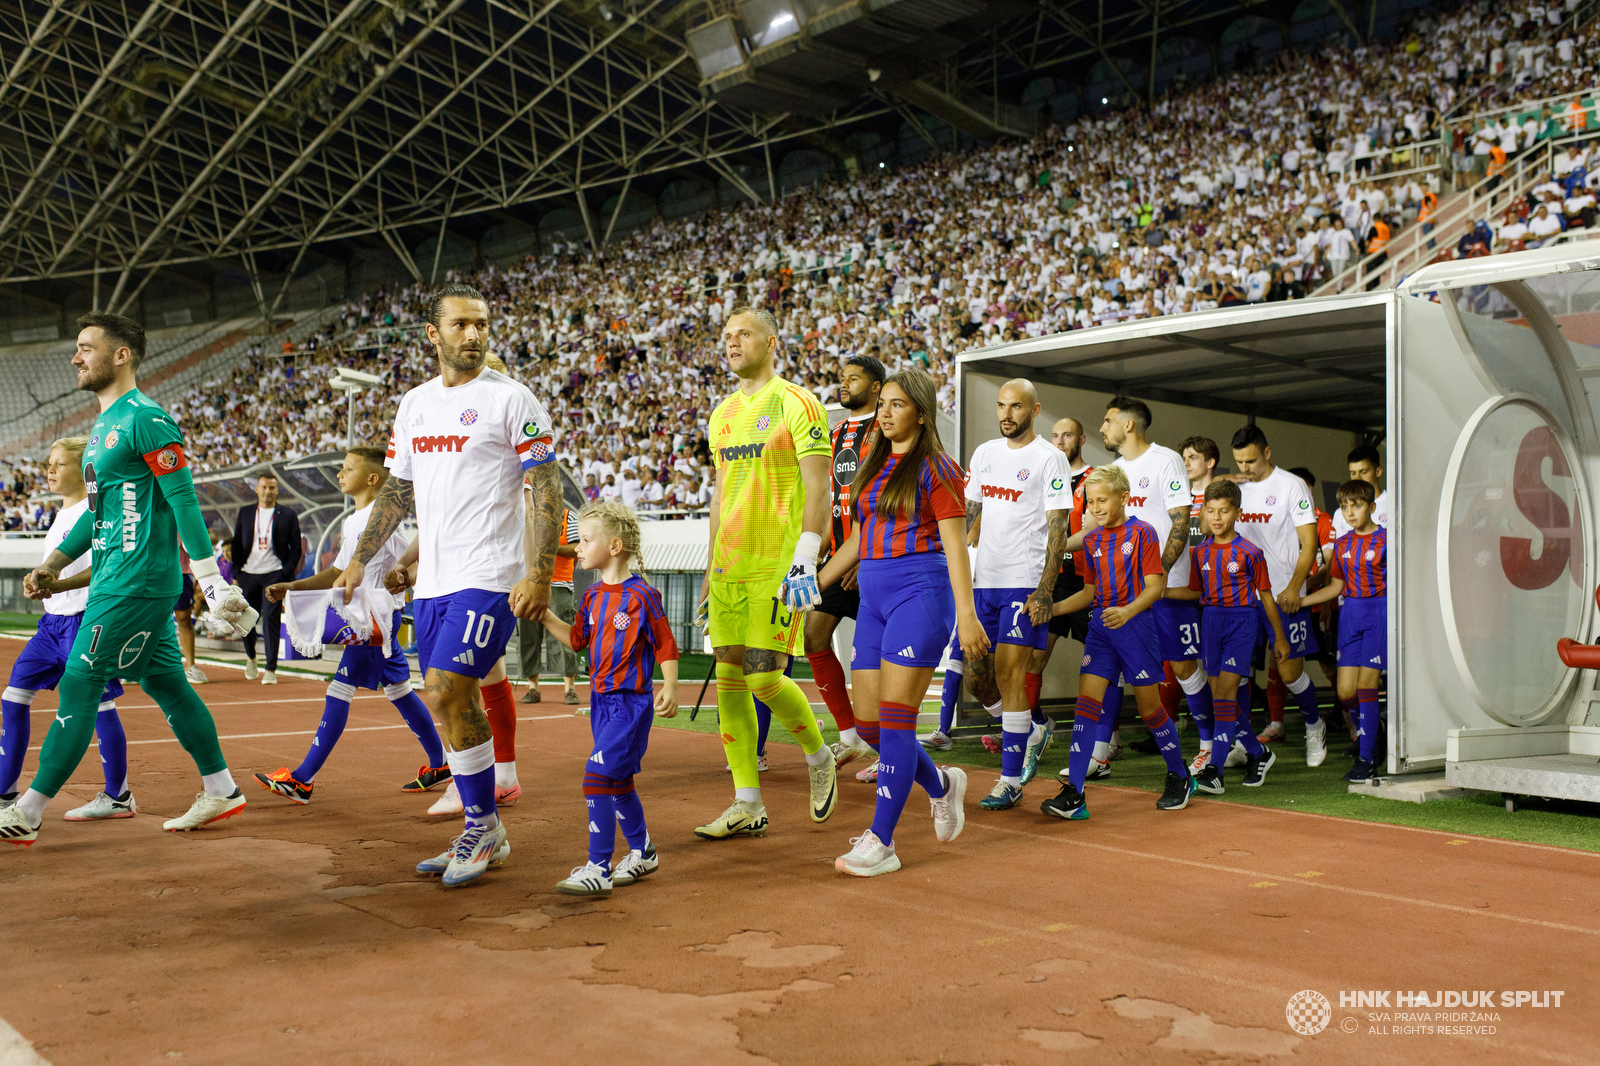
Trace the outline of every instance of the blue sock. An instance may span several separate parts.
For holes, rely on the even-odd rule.
[[[756,752],[758,757],[765,755],[765,748],[772,721],[772,714],[769,706],[759,699],[754,699],[758,729]]]
[[[1381,721],[1377,689],[1357,689],[1358,704],[1357,727],[1359,731],[1359,757],[1369,762],[1375,762],[1379,751],[1378,744],[1381,727]]]
[[[1232,747],[1234,736],[1238,729],[1237,704],[1236,700],[1216,700],[1214,706],[1214,736],[1209,765],[1220,770],[1224,769],[1227,756]]]
[[[1101,702],[1088,697],[1080,692],[1075,701],[1072,736],[1068,767],[1069,780],[1074,788],[1081,792],[1096,740],[1108,715]],[[1108,697],[1120,689],[1108,688],[1104,696]]]
[[[494,769],[492,764],[483,770],[473,773],[453,775],[468,821],[485,821],[496,816]],[[611,828],[609,812],[606,825]]]
[[[1188,773],[1179,738],[1174,724],[1164,710],[1158,710],[1155,717],[1145,721],[1158,744],[1158,748],[1170,772],[1184,775]]]
[[[1026,749],[1031,733],[1031,717],[1023,731],[1013,731],[1002,727],[1001,770],[1001,778],[1020,778],[1025,760]],[[1028,712],[1020,712],[1026,717]]]
[[[1208,684],[1194,694],[1185,693],[1187,703],[1201,740],[1213,740],[1214,720],[1213,698]]]
[[[649,846],[649,836],[645,821],[643,809],[631,777],[619,783],[619,788],[627,789],[615,795],[614,800],[615,817],[631,849],[643,851]]]
[[[916,763],[915,782],[924,788],[933,799],[942,798],[947,792],[947,781],[926,750],[919,743],[916,747]]]
[[[614,851],[617,818],[615,790],[615,782],[611,778],[586,771],[583,787],[588,813],[588,861],[609,870]],[[492,768],[489,772],[492,789]]]
[[[425,704],[412,690],[399,698],[391,697],[391,701],[422,746],[430,768],[442,767],[446,764],[443,748],[434,722]]]
[[[918,767],[917,752],[920,748],[915,735],[917,708],[885,702],[880,709],[880,753],[875,810],[871,830],[884,845],[892,845],[894,832],[914,784]]]
[[[332,752],[347,724],[350,707],[349,702],[329,694],[325,698],[325,710],[319,723],[311,746],[301,764],[293,773],[295,780],[309,784]]]
[[[1318,701],[1318,690],[1307,673],[1302,673],[1301,678],[1305,683],[1305,688],[1298,693],[1293,693],[1298,708],[1302,714],[1306,725],[1313,726],[1319,722]]]
[[[1100,715],[1094,742],[1109,744],[1113,734],[1119,726],[1122,711],[1123,691],[1120,685],[1113,685],[1108,687],[1101,701],[1104,710]],[[1092,756],[1092,747],[1088,750]]]
[[[964,678],[960,665],[953,663],[944,675],[941,703],[939,731],[948,736],[953,726]]]
[[[100,757],[103,766],[106,794],[119,799],[127,789],[128,765],[126,736],[122,724],[113,704],[108,701],[102,704],[96,719],[96,732]]]
[[[1265,747],[1257,738],[1250,715],[1252,694],[1251,678],[1242,677],[1236,693],[1237,711],[1237,729],[1234,738],[1241,743],[1249,755],[1258,757],[1265,753]]]
[[[0,701],[0,793],[8,794],[16,790],[31,735],[30,705],[6,699]]]
[[[876,752],[880,751],[880,738],[881,730],[880,723],[876,721],[868,721],[857,719],[856,724],[858,736]]]

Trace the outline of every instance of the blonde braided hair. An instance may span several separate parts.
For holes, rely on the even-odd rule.
[[[579,511],[577,517],[579,521],[590,520],[599,524],[608,537],[621,538],[625,551],[631,558],[634,569],[642,575],[646,574],[642,556],[642,534],[638,516],[634,509],[616,500],[587,502]]]

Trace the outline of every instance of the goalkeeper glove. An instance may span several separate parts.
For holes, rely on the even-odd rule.
[[[820,605],[821,593],[818,585],[816,560],[820,546],[820,535],[807,532],[800,535],[791,567],[783,583],[781,597],[785,606],[793,611],[808,611]]]
[[[239,639],[256,627],[260,615],[246,601],[241,589],[224,581],[214,558],[191,559],[192,575],[202,595],[212,619],[234,639]]]

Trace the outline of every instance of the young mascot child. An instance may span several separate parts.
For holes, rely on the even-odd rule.
[[[953,628],[965,653],[976,661],[988,652],[988,641],[975,608],[965,541],[964,477],[960,465],[945,453],[936,426],[937,398],[931,378],[919,369],[894,373],[882,387],[878,404],[878,433],[851,486],[855,523],[850,536],[819,573],[819,585],[829,587],[857,566],[861,598],[851,662],[858,735],[879,750],[875,813],[871,827],[852,841],[852,850],[836,859],[836,870],[865,878],[900,869],[893,836],[914,782],[930,795],[936,840],[953,841],[964,827],[965,772],[955,767],[939,769],[915,738],[918,710]],[[875,718],[862,717],[869,706]]]
[[[655,715],[667,718],[677,716],[678,649],[658,590],[630,571],[630,559],[639,559],[641,532],[633,509],[616,501],[587,503],[579,513],[578,566],[600,571],[599,580],[585,591],[571,626],[548,610],[542,622],[559,641],[575,651],[590,650],[590,720],[595,746],[585,768],[583,788],[589,813],[589,859],[555,887],[562,894],[606,898],[616,886],[627,886],[658,869],[659,862],[632,779],[641,768],[651,726],[653,675],[658,662],[665,682],[653,701]],[[630,851],[613,869],[616,826],[619,822]]]
[[[325,696],[325,709],[303,763],[292,771],[285,767],[254,775],[262,787],[298,804],[310,803],[315,778],[345,729],[356,689],[381,689],[397,709],[422,746],[426,760],[415,779],[401,786],[403,791],[424,792],[452,777],[433,719],[421,698],[412,690],[410,664],[396,642],[387,658],[379,647],[347,646]],[[332,566],[307,578],[267,586],[265,596],[276,604],[292,591],[331,589],[351,559],[369,518],[375,498],[388,477],[384,449],[359,445],[349,450],[336,476],[341,491],[350,496],[356,509],[342,524],[341,549]],[[375,589],[407,548],[406,540],[397,530],[379,550],[368,567],[363,585]],[[397,608],[390,633],[398,633],[400,612]]]
[[[1376,744],[1381,726],[1377,696],[1380,673],[1386,668],[1387,646],[1386,581],[1386,530],[1376,522],[1375,486],[1364,480],[1351,480],[1338,489],[1340,513],[1352,529],[1334,542],[1329,585],[1301,601],[1309,606],[1345,597],[1339,620],[1336,687],[1341,701],[1351,710],[1358,725],[1359,753],[1344,779],[1353,782],[1371,780],[1376,774]]]
[[[1249,674],[1260,621],[1254,606],[1259,601],[1276,639],[1272,649],[1280,662],[1290,655],[1262,550],[1234,530],[1241,503],[1240,487],[1230,480],[1215,480],[1204,491],[1201,520],[1208,536],[1189,550],[1192,555],[1188,588],[1168,590],[1169,598],[1199,600],[1205,610],[1200,643],[1205,672],[1212,680],[1215,737],[1209,760],[1196,776],[1196,789],[1212,794],[1224,793],[1223,769],[1235,736],[1245,745],[1247,759],[1243,785],[1259,787],[1276,757],[1260,743],[1246,720],[1242,722],[1237,701],[1241,682]]]
[[[1151,525],[1126,514],[1130,486],[1121,467],[1110,465],[1097,468],[1083,481],[1086,509],[1099,525],[1084,540],[1083,554],[1088,570],[1083,590],[1053,605],[1052,615],[1066,615],[1093,606],[1076,697],[1068,775],[1058,796],[1041,804],[1043,812],[1072,821],[1089,817],[1082,789],[1100,724],[1102,700],[1110,684],[1122,677],[1133,687],[1139,714],[1149,729],[1168,768],[1164,790],[1156,805],[1161,810],[1183,810],[1193,793],[1195,782],[1185,763],[1175,726],[1160,703],[1159,684],[1164,678],[1159,635],[1150,608],[1165,592],[1165,571],[1155,530]]]

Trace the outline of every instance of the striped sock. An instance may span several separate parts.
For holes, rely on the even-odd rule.
[[[1184,775],[1188,773],[1177,732],[1171,719],[1164,710],[1158,710],[1152,718],[1146,719],[1146,723],[1157,742],[1159,750],[1170,772]]]
[[[881,749],[872,832],[886,845],[892,845],[894,831],[908,799],[917,774],[918,765],[917,754],[921,749],[915,738],[918,709],[907,705],[886,702],[880,705]]]
[[[617,784],[612,778],[586,771],[583,782],[583,789],[588,815],[588,861],[603,867],[609,872],[614,851],[617,826],[616,800]]]
[[[1068,766],[1069,779],[1073,787],[1081,792],[1104,714],[1102,702],[1080,693],[1075,701],[1072,735]],[[1115,690],[1107,689],[1107,695]]]

